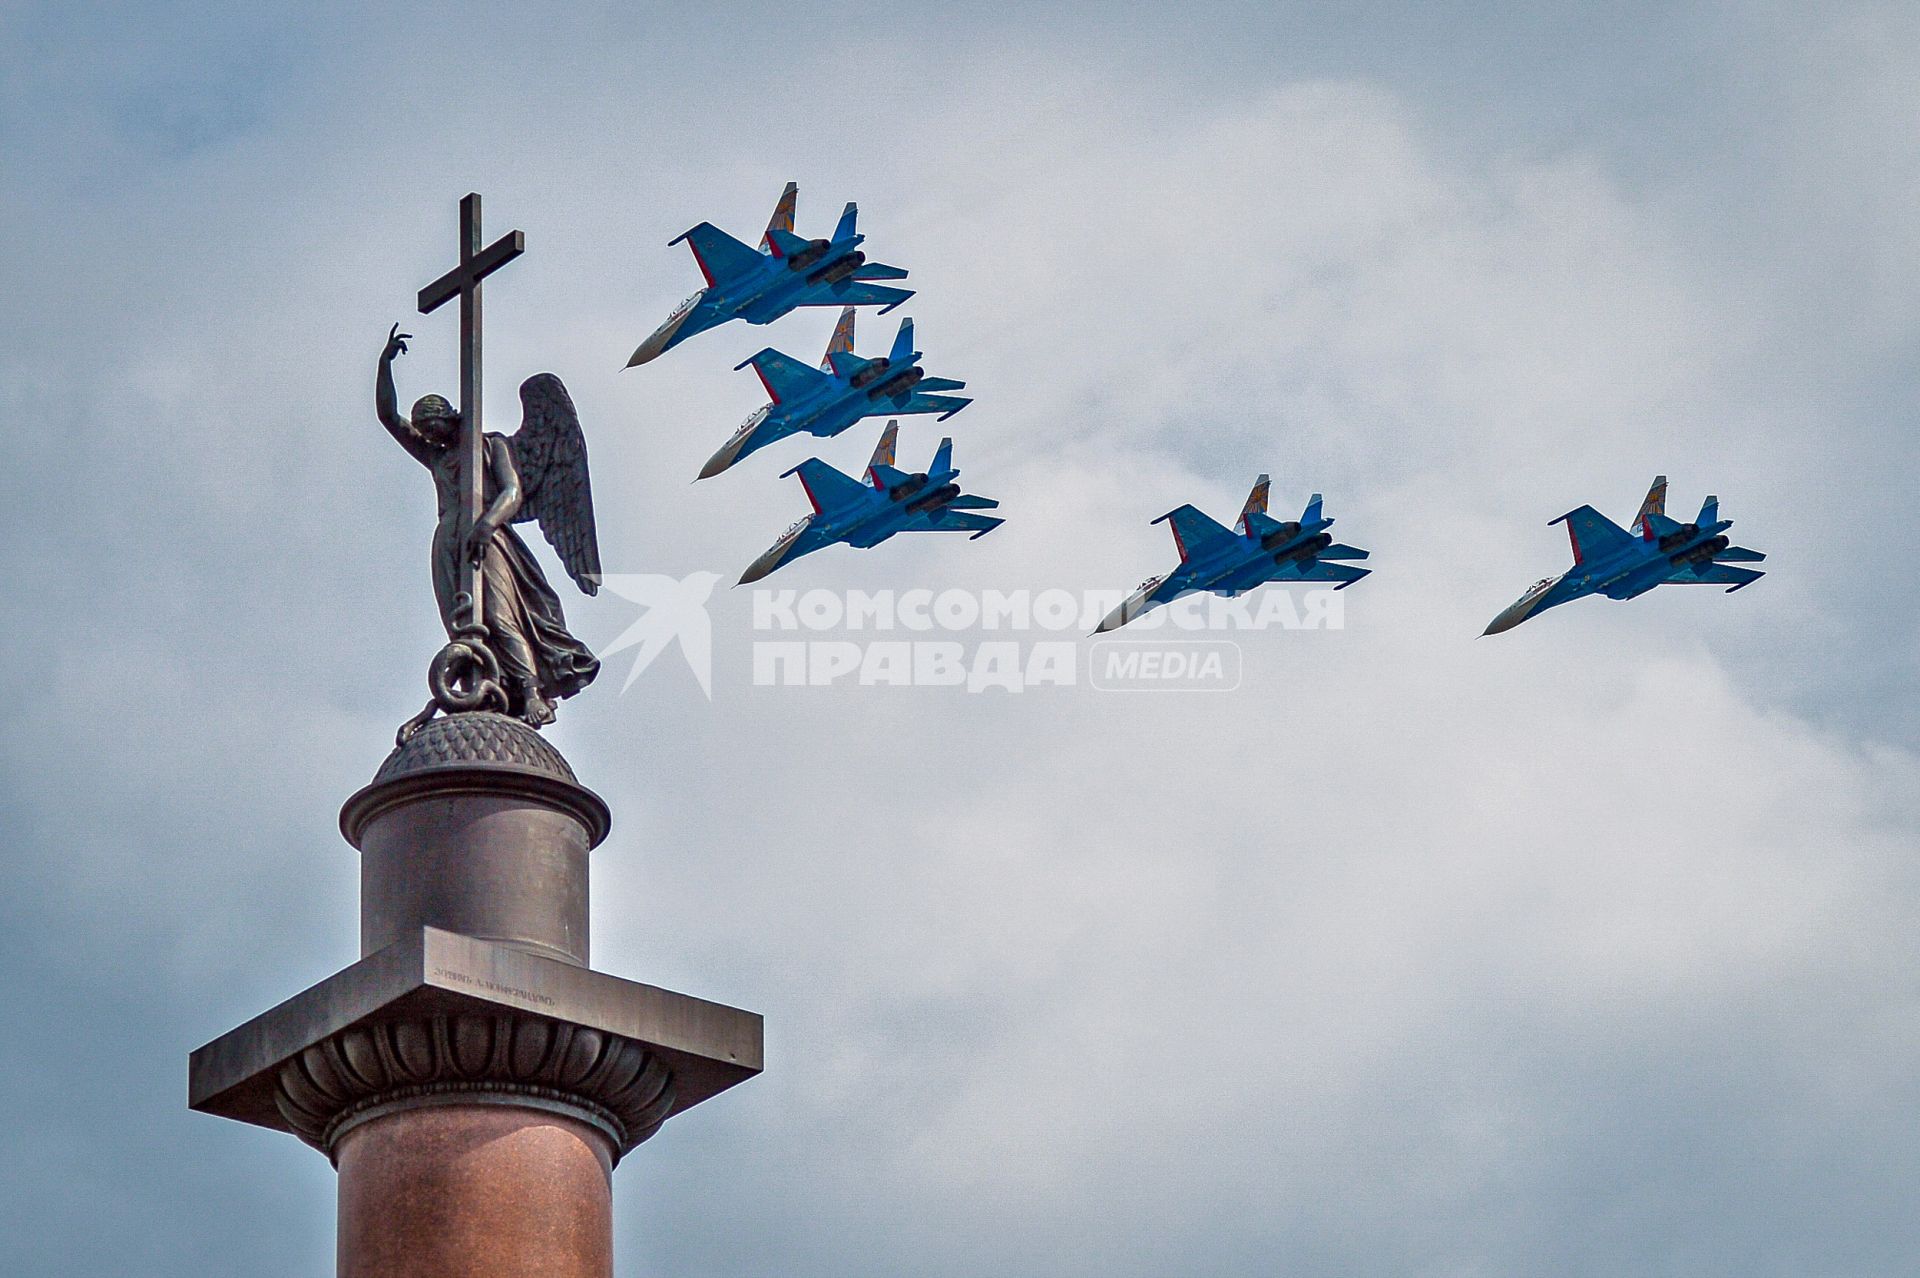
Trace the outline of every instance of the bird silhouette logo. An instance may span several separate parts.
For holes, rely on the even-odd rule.
[[[712,629],[707,604],[721,575],[703,570],[678,579],[662,574],[606,574],[599,580],[608,591],[643,608],[642,614],[602,651],[605,657],[636,647],[637,651],[622,687],[623,694],[668,647],[676,643],[704,695],[711,700]]]

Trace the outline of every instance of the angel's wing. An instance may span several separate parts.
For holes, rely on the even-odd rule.
[[[585,594],[596,595],[601,573],[585,443],[573,402],[561,381],[551,373],[535,374],[520,385],[524,421],[519,431],[507,440],[522,486],[522,503],[514,522],[536,520],[570,576]]]

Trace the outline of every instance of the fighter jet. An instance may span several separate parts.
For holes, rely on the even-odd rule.
[[[1169,573],[1147,580],[1099,624],[1096,633],[1117,629],[1151,609],[1190,592],[1208,592],[1233,597],[1269,582],[1334,582],[1340,590],[1369,574],[1370,570],[1332,561],[1366,559],[1368,551],[1335,542],[1325,530],[1335,521],[1322,515],[1322,495],[1314,493],[1298,520],[1276,521],[1267,515],[1269,476],[1261,473],[1256,480],[1233,531],[1186,504],[1152,522],[1169,522],[1182,562]]]
[[[964,494],[955,480],[959,472],[952,466],[952,439],[942,440],[927,471],[909,474],[893,467],[899,423],[890,420],[871,459],[864,484],[814,457],[785,473],[799,475],[815,511],[795,524],[742,574],[740,585],[759,580],[790,561],[831,544],[842,542],[859,548],[871,548],[902,531],[967,531],[976,539],[1003,523],[1004,519],[971,512],[998,508],[997,500]]]
[[[804,240],[793,233],[797,185],[788,182],[757,251],[704,221],[669,243],[687,242],[705,279],[707,286],[684,300],[632,356],[626,367],[641,365],[697,333],[737,318],[764,326],[799,307],[881,305],[883,314],[913,296],[912,290],[882,286],[870,281],[905,279],[907,270],[869,261],[858,247],[866,237],[856,232],[857,206],[848,202],[831,239]]]
[[[1652,484],[1629,533],[1586,504],[1550,522],[1567,524],[1575,565],[1562,575],[1539,581],[1488,625],[1483,635],[1502,633],[1544,610],[1586,595],[1601,594],[1616,600],[1632,599],[1662,584],[1722,584],[1732,593],[1765,575],[1760,571],[1735,565],[1763,561],[1764,553],[1732,545],[1724,534],[1732,522],[1719,518],[1717,497],[1707,497],[1694,521],[1683,525],[1665,515],[1666,476],[1658,476]]]
[[[772,400],[749,416],[702,470],[699,478],[713,477],[746,456],[788,435],[801,433],[832,438],[868,415],[938,413],[942,421],[973,401],[968,398],[935,393],[962,389],[964,381],[927,377],[918,365],[922,353],[913,349],[913,320],[903,319],[888,357],[868,359],[853,355],[854,308],[844,309],[819,371],[769,347],[736,367],[754,366]]]

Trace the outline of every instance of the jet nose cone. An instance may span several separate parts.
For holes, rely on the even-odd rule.
[[[703,479],[715,476],[729,468],[739,459],[746,441],[745,437],[737,437],[720,448],[707,462],[697,478]]]
[[[1105,616],[1095,629],[1094,634],[1104,633],[1120,628],[1145,611],[1145,592],[1140,592],[1124,600]]]
[[[666,350],[673,334],[679,327],[679,321],[670,321],[651,336],[637,348],[626,365],[627,369],[638,366],[655,359]]]
[[[702,290],[682,304],[678,310],[636,349],[626,366],[630,368],[649,362],[671,347],[699,301],[706,293]]]
[[[766,552],[752,563],[745,571],[736,584],[750,584],[765,578],[781,564],[784,546],[778,546]]]
[[[1529,616],[1532,609],[1525,600],[1510,606],[1493,619],[1482,633],[1482,637],[1502,633],[1515,627]]]
[[[810,517],[784,535],[746,569],[737,584],[748,584],[761,580],[793,556],[793,552],[800,536],[811,523]]]

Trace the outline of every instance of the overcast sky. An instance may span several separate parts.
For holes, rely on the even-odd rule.
[[[7,3],[0,7],[0,408],[10,464],[0,607],[0,816],[11,888],[0,895],[0,1228],[8,1273],[166,1278],[332,1274],[333,1172],[298,1141],[185,1110],[186,1052],[356,958],[357,865],[334,820],[413,709],[439,635],[427,568],[432,486],[374,421],[371,374],[390,322],[416,333],[400,393],[454,392],[454,320],[413,315],[414,290],[450,265],[458,196],[482,190],[490,229],[523,228],[529,252],[488,286],[489,426],[506,430],[521,377],[559,372],[586,421],[608,571],[733,577],[802,510],[794,442],[694,486],[699,465],[764,396],[735,363],[765,344],[817,359],[830,313],[706,333],[639,371],[625,357],[699,280],[674,235],[705,218],[751,241],[790,178],[809,235],[857,199],[873,257],[909,267],[926,367],[978,397],[950,426],[968,486],[1004,502],[995,535],[820,552],[768,586],[1123,589],[1174,560],[1159,514],[1186,501],[1229,521],[1257,471],[1288,515],[1316,490],[1378,571],[1346,595],[1345,630],[1240,635],[1245,681],[1232,695],[751,686],[751,592],[717,592],[712,700],[673,653],[632,683],[623,654],[549,733],[617,815],[593,868],[596,966],[766,1014],[767,1074],[674,1121],[615,1174],[622,1275],[1474,1275],[1891,1275],[1920,1251],[1920,997],[1914,364],[1920,300],[1920,15],[1898,4],[1345,5],[860,5],[324,6]],[[1495,639],[1474,636],[1568,549],[1549,519],[1585,501],[1625,522],[1656,472],[1683,517],[1709,492],[1770,563],[1756,588],[1576,602]],[[569,618],[602,647],[639,615],[622,598],[568,596]],[[813,451],[852,470],[873,446],[866,425]],[[921,464],[941,429],[907,422],[901,459]],[[865,318],[860,348],[883,347],[896,318]]]

